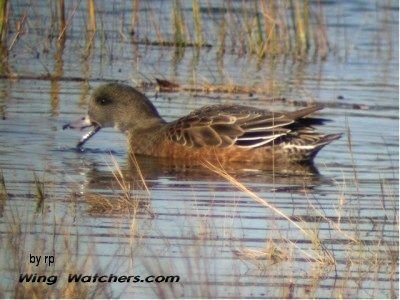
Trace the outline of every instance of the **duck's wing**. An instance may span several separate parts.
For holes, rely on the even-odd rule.
[[[278,113],[246,106],[232,105],[211,105],[194,111],[186,116],[168,124],[166,131],[167,138],[172,141],[188,147],[198,148],[207,146],[224,148],[234,146],[242,148],[254,148],[272,144],[277,139],[288,134],[293,130],[289,127],[299,119],[321,108],[317,106],[310,107],[291,113]]]

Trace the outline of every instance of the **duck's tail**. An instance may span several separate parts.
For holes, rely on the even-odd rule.
[[[336,134],[331,134],[325,135],[319,134],[315,133],[309,134],[302,134],[296,138],[291,141],[284,144],[283,149],[288,152],[289,156],[293,162],[311,162],[317,154],[322,148],[330,143],[335,140],[339,139],[342,135],[342,133]]]

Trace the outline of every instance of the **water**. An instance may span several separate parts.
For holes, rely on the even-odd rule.
[[[61,290],[69,273],[132,275],[180,275],[180,283],[114,283],[96,290],[100,293],[105,290],[115,297],[313,297],[398,298],[398,292],[398,34],[398,3],[393,1],[336,3],[327,1],[323,4],[331,50],[326,60],[304,62],[287,58],[258,60],[251,56],[226,53],[222,62],[216,58],[216,49],[203,49],[198,53],[190,47],[181,55],[172,48],[131,44],[129,39],[118,33],[121,26],[125,35],[130,21],[129,4],[124,2],[103,4],[98,20],[105,29],[106,39],[99,34],[91,49],[86,40],[84,2],[76,11],[64,46],[57,43],[50,25],[49,9],[38,2],[31,11],[24,1],[13,1],[11,20],[14,25],[26,13],[29,21],[24,32],[12,47],[8,60],[9,69],[20,79],[0,79],[0,168],[3,172],[9,199],[0,206],[1,253],[0,268],[5,275],[0,281],[0,295],[10,297],[20,272],[57,273],[60,277],[58,285],[47,287]],[[320,174],[311,176],[272,174],[252,166],[235,166],[226,170],[251,191],[285,215],[281,215],[264,206],[219,175],[200,167],[171,164],[161,160],[137,157],[149,192],[141,184],[135,167],[129,162],[124,136],[111,129],[100,131],[80,152],[74,148],[82,133],[62,130],[62,125],[85,114],[88,93],[103,82],[118,80],[137,86],[140,81],[163,77],[183,84],[206,82],[218,84],[230,82],[251,86],[263,86],[270,94],[211,94],[183,92],[161,93],[152,88],[143,89],[165,119],[172,120],[206,104],[235,103],[288,111],[298,108],[293,100],[302,105],[314,101],[327,105],[319,116],[333,120],[320,129],[327,133],[345,132],[345,136],[322,150],[314,162]],[[123,207],[123,191],[113,173],[120,169],[139,207]],[[153,0],[140,9],[153,13],[167,24],[170,17],[168,4]],[[36,198],[34,174],[44,183],[46,197],[42,214],[35,214]],[[55,255],[55,265],[48,268],[29,266],[29,253],[37,255]],[[213,7],[214,18],[222,17],[221,8]],[[268,101],[272,97],[286,97],[287,101]],[[51,80],[44,77],[49,72],[58,76]],[[75,269],[64,262],[65,257],[75,264]],[[212,28],[213,22],[204,20],[205,26]],[[20,224],[22,233],[17,233],[15,224]],[[11,37],[16,32],[11,26]]]

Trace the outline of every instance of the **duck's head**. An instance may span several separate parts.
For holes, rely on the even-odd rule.
[[[146,96],[135,89],[127,85],[116,83],[108,83],[100,86],[93,91],[89,101],[88,112],[86,116],[63,126],[63,129],[71,128],[76,129],[81,129],[93,127],[91,131],[82,137],[76,147],[80,147],[102,128],[109,127],[113,127],[123,132],[138,130],[152,123],[159,122],[163,122],[154,106]]]

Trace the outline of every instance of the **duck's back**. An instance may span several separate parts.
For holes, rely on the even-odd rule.
[[[307,115],[323,108],[319,106],[312,106],[294,112],[286,113],[273,112],[246,106],[234,105],[213,105],[198,109],[186,116],[157,128],[141,133],[143,142],[137,143],[138,136],[130,136],[130,143],[133,151],[137,153],[183,160],[217,160],[222,162],[229,161],[246,161],[272,163],[302,162],[311,161],[322,147],[340,137],[340,134],[324,135],[315,131],[313,125],[322,125],[325,120],[318,118],[311,118]]]

